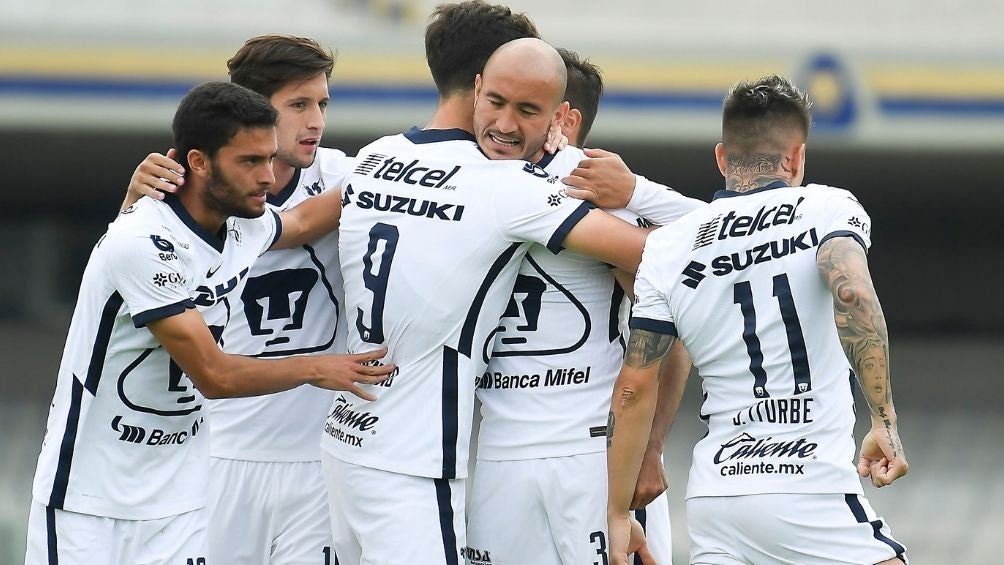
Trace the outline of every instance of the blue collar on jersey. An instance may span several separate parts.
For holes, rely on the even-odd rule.
[[[193,233],[219,252],[223,254],[226,234],[226,222],[221,228],[222,237],[211,233],[195,221],[176,195],[172,193],[166,193],[164,201],[179,218]]]
[[[546,169],[547,166],[552,162],[556,155],[557,155],[558,151],[555,151],[555,153],[547,153],[545,150],[544,156],[535,164],[542,169]]]
[[[720,190],[715,193],[713,199],[714,200],[721,198],[735,197],[763,192],[765,191],[790,186],[784,181],[778,180],[759,188],[752,190],[743,192],[739,192],[731,190]]]
[[[470,141],[476,143],[476,139],[473,134],[465,130],[457,128],[447,129],[420,129],[416,126],[414,126],[402,134],[408,139],[415,144],[422,144],[456,140],[461,141]]]
[[[293,175],[290,180],[279,193],[274,195],[270,193],[266,193],[266,201],[273,206],[280,207],[289,199],[298,185],[301,174],[301,168],[296,168]]]

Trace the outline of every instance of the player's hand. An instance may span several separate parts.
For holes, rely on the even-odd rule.
[[[568,195],[591,202],[600,208],[615,209],[625,208],[632,197],[637,179],[618,154],[600,149],[585,149],[584,152],[588,158],[583,160],[562,182],[567,185],[565,191]]]
[[[648,548],[643,528],[638,521],[629,515],[608,518],[609,546],[609,552],[610,562],[614,565],[631,565],[634,561],[629,559],[630,554],[635,554],[646,565],[656,565],[656,560]]]
[[[561,127],[561,124],[555,120],[552,120],[543,148],[545,152],[553,154],[559,150],[564,149],[568,144],[568,138],[564,134]]]
[[[141,162],[132,175],[128,187],[128,192],[136,197],[147,196],[159,200],[163,200],[166,193],[175,193],[184,182],[184,168],[174,160],[177,158],[177,151],[172,147],[165,155],[151,153]]]
[[[376,362],[387,354],[387,347],[372,351],[358,354],[338,354],[313,357],[319,364],[315,369],[319,376],[309,382],[315,386],[326,389],[347,391],[367,401],[373,401],[377,397],[360,389],[356,384],[377,384],[387,379],[397,368],[395,364],[380,364]]]
[[[863,439],[857,467],[860,477],[870,477],[873,485],[879,488],[891,484],[899,478],[907,474],[909,467],[895,426],[889,429],[874,426]]]
[[[657,497],[668,489],[668,484],[663,463],[662,454],[652,449],[647,449],[643,458],[638,480],[630,507],[633,510],[643,509]]]

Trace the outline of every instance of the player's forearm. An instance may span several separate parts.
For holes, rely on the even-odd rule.
[[[271,360],[221,353],[219,358],[206,361],[203,365],[187,372],[206,398],[223,398],[255,396],[283,391],[309,383],[317,370],[309,356],[300,356]]]
[[[680,405],[692,364],[690,356],[680,341],[675,341],[671,346],[669,355],[663,365],[659,383],[657,402],[647,449],[661,455],[664,449],[667,435]]]
[[[637,272],[648,231],[632,225],[601,210],[593,209],[573,227],[563,242],[564,247],[577,252],[582,253],[632,273]]]
[[[871,412],[873,423],[881,422],[886,425],[896,425],[896,416],[892,398],[889,364],[888,334],[883,312],[869,274],[864,250],[853,238],[839,237],[826,241],[818,252],[817,263],[833,295],[834,314],[840,341],[845,353],[855,372]]]
[[[625,353],[624,363],[614,388],[607,430],[608,452],[608,514],[614,516],[627,512],[633,497],[643,457],[648,444],[658,396],[659,376],[666,356],[674,340],[672,336],[637,328],[632,330]]]
[[[630,507],[651,430],[658,395],[656,375],[651,371],[641,371],[625,366],[615,383],[607,429],[608,503],[608,515],[621,515],[627,513]]]

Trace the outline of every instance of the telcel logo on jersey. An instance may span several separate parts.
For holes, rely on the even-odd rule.
[[[369,431],[371,434],[375,434],[374,426],[378,423],[379,417],[367,412],[361,412],[354,410],[354,405],[349,403],[344,396],[340,396],[335,399],[335,405],[327,417],[325,425],[325,433],[337,440],[354,447],[361,447],[364,437],[346,432],[338,426],[361,432]]]
[[[794,460],[803,460],[811,457],[819,445],[802,438],[795,440],[772,442],[773,436],[758,439],[745,432],[722,445],[714,457],[714,464],[725,464],[720,470],[721,476],[728,476],[758,474],[804,474],[804,464],[792,463],[746,462],[752,460],[771,458]]]
[[[397,161],[392,155],[384,159],[381,166],[372,173],[373,178],[413,185],[417,184],[421,186],[432,188],[443,188],[447,190],[454,190],[456,186],[447,186],[446,184],[462,167],[458,165],[449,171],[420,165],[420,161],[416,159],[406,164],[401,161]]]
[[[774,226],[791,224],[800,217],[796,213],[798,206],[806,199],[800,196],[794,204],[784,204],[769,208],[762,206],[754,216],[737,215],[735,211],[729,211],[724,217],[719,215],[700,225],[694,242],[693,250],[709,245],[715,240],[724,240],[730,237],[746,237]]]

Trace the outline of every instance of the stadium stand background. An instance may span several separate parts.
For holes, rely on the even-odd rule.
[[[711,150],[718,137],[720,100],[731,83],[776,71],[794,77],[815,99],[815,124],[808,152],[807,180],[852,189],[875,221],[871,265],[891,331],[895,395],[912,470],[907,478],[889,489],[865,491],[918,563],[998,564],[1004,547],[999,531],[1004,524],[1004,416],[999,378],[1004,364],[1004,304],[1001,298],[1004,191],[1004,15],[999,0],[898,0],[784,5],[768,1],[662,2],[656,0],[519,2],[508,4],[533,16],[545,38],[589,57],[603,69],[608,89],[589,144],[619,151],[636,171],[707,200],[721,184]],[[111,219],[132,170],[148,152],[170,147],[169,121],[179,98],[198,81],[225,78],[224,60],[250,35],[279,32],[313,36],[338,51],[325,143],[351,152],[375,137],[425,123],[436,100],[423,58],[422,29],[435,0],[301,0],[294,4],[260,0],[178,0],[157,10],[125,0],[0,0],[0,162],[4,170],[0,231],[0,346],[4,367],[0,381],[0,565],[22,560],[30,480],[80,275],[94,242]],[[701,393],[693,378],[667,451],[677,562],[686,563],[686,539],[682,500],[691,447],[703,431],[696,418]]]

